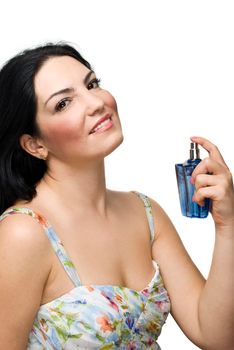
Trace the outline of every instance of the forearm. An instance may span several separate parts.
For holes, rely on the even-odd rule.
[[[199,300],[199,310],[198,310],[201,333],[206,345],[204,349],[213,350],[229,350],[234,349],[234,224],[232,228],[217,229],[213,256],[210,270],[208,278]]]

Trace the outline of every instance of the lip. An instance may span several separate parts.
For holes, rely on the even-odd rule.
[[[92,132],[99,124],[108,119],[112,117],[111,116],[110,114],[106,114],[105,116],[101,117],[98,121],[92,128],[89,133],[90,134],[94,133]]]

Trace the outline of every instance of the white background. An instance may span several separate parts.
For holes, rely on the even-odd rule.
[[[208,1],[204,0],[154,1],[67,0],[61,1],[10,1],[0,5],[1,20],[0,25],[1,51],[0,64],[23,49],[50,41],[66,40],[75,45],[93,66],[104,87],[114,95],[117,101],[125,137],[124,143],[106,161],[107,184],[110,188],[124,190],[136,189],[153,197],[162,205],[171,218],[192,258],[203,274],[207,277],[212,254],[214,239],[213,223],[211,217],[204,220],[188,219],[181,216],[173,163],[182,162],[188,157],[189,137],[193,135],[200,135],[208,138],[218,145],[232,171],[234,143],[232,122],[234,111],[233,99],[234,87],[234,51],[233,47],[234,31],[234,1]],[[159,339],[159,343],[163,350],[193,350],[198,348],[186,339],[170,315]],[[202,152],[202,157],[206,156],[206,152]]]

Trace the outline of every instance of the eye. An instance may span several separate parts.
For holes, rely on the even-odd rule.
[[[56,104],[55,109],[56,112],[61,112],[67,105],[69,101],[70,103],[70,99],[66,98],[64,98],[64,99],[60,101]]]
[[[96,88],[100,86],[100,82],[101,80],[96,78],[92,80],[91,80],[88,85],[89,86],[87,86],[89,90],[93,88]]]

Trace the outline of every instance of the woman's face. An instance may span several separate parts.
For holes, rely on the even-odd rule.
[[[116,102],[112,95],[107,91],[100,87],[94,72],[91,71],[85,66],[75,59],[69,56],[63,56],[49,58],[44,64],[36,75],[34,83],[37,100],[37,115],[36,119],[40,132],[40,140],[46,148],[48,152],[48,159],[55,158],[65,162],[84,162],[102,158],[110,153],[122,142],[123,138]]]

